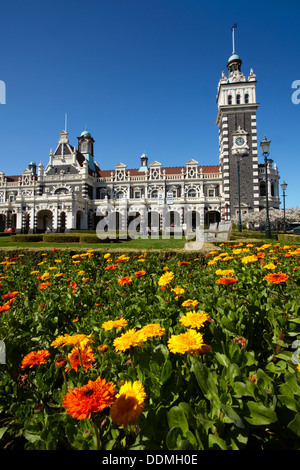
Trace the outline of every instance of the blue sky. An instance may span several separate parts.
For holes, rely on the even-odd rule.
[[[102,169],[109,169],[121,161],[131,169],[140,165],[140,155],[145,152],[150,162],[156,160],[167,166],[182,166],[189,158],[195,158],[200,164],[213,165],[218,164],[218,139],[216,94],[218,81],[232,51],[231,25],[237,23],[235,38],[236,50],[243,62],[242,70],[247,77],[252,66],[257,76],[257,99],[260,104],[257,114],[258,142],[266,135],[271,141],[270,156],[279,167],[281,178],[288,182],[286,207],[299,207],[300,159],[300,105],[292,104],[292,82],[300,79],[300,5],[299,1],[223,1],[203,2],[199,0],[35,0],[15,0],[1,4],[0,31],[0,79],[6,83],[6,105],[0,105],[1,159],[0,168],[6,175],[19,174],[33,160],[47,165],[50,148],[56,149],[60,131],[64,129],[66,112],[70,143],[77,146],[77,138],[86,126],[95,139],[95,158]]]

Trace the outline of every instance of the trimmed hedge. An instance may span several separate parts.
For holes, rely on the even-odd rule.
[[[16,235],[11,235],[11,242],[39,242],[43,241],[43,234],[20,234]]]
[[[285,242],[294,244],[295,243],[300,243],[300,235],[288,234],[278,234],[278,240],[282,242],[284,241]]]

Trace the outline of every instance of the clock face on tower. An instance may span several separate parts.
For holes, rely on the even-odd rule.
[[[242,137],[238,137],[236,140],[236,144],[239,146],[241,146],[245,143],[245,139]]]

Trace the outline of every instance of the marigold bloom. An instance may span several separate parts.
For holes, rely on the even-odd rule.
[[[0,306],[0,312],[9,310],[11,308],[9,303],[7,302],[2,305],[4,306]]]
[[[175,299],[177,299],[186,291],[181,287],[179,286],[175,287],[177,288],[171,289],[173,293],[174,292],[176,294]]]
[[[13,291],[15,292],[11,292],[7,294],[1,296],[2,298],[7,299],[12,299],[20,292],[16,291]]]
[[[154,324],[149,324],[141,328],[140,333],[142,333],[146,338],[151,337],[160,337],[164,335],[165,333],[165,329],[158,323],[152,323]]]
[[[138,271],[133,274],[138,278],[146,274],[146,271],[140,270],[142,271]]]
[[[119,337],[114,340],[113,344],[117,352],[125,351],[131,347],[141,346],[141,342],[142,344],[147,338],[144,336],[142,336],[141,332],[133,328],[124,333]]]
[[[206,321],[211,321],[211,319],[209,315],[203,311],[198,312],[194,311],[189,311],[182,317],[179,320],[184,326],[198,329],[202,327]]]
[[[68,354],[68,358],[72,369],[73,369],[77,372],[78,371],[78,367],[82,366],[85,372],[89,369],[93,367],[93,362],[95,362],[94,354],[92,348],[89,346],[82,348],[81,347],[77,347],[73,348],[71,352]],[[65,368],[66,372],[68,372],[71,370],[69,368]]]
[[[223,276],[229,275],[230,276],[236,273],[235,272],[233,269],[224,270],[218,269],[219,270],[215,271],[215,274]]]
[[[168,345],[169,349],[172,353],[177,353],[184,354],[187,352],[199,356],[199,354],[203,354],[208,352],[211,350],[211,346],[204,344],[203,338],[202,334],[193,329],[190,329],[185,333],[177,335],[172,335],[168,341]]]
[[[87,345],[91,342],[93,342],[92,337],[93,332],[89,335],[82,334],[70,335],[66,334],[63,336],[61,335],[56,338],[51,344],[52,347],[56,348],[60,346],[79,345],[81,347]]]
[[[129,276],[128,276],[118,279],[118,283],[123,286],[123,285],[127,284],[131,284],[132,282],[132,278]]]
[[[172,282],[172,281],[174,277],[174,273],[170,271],[169,271],[160,276],[158,283],[159,286],[165,286]]]
[[[278,284],[286,282],[289,278],[289,277],[287,274],[283,273],[272,273],[265,276],[264,279],[274,284]]]
[[[106,382],[106,379],[102,379],[99,377],[94,381],[89,380],[87,384],[81,387],[69,389],[63,400],[62,404],[66,408],[66,412],[74,418],[81,420],[86,418],[90,418],[92,412],[98,412],[112,404],[115,399],[115,385],[111,382]]]
[[[110,320],[103,323],[102,323],[101,327],[106,331],[109,331],[115,328],[121,329],[122,327],[126,326],[128,322],[123,318],[121,318],[117,320]]]
[[[237,282],[238,282],[237,279],[230,277],[223,277],[219,278],[216,282],[218,284],[224,284],[228,285],[233,284]]]
[[[142,412],[144,407],[145,403],[144,401],[147,395],[146,395],[143,384],[138,381],[132,382],[127,382],[121,387],[119,392],[116,396],[116,401],[112,405],[110,412],[111,417],[113,422],[119,426],[126,426],[129,424],[134,424]]]
[[[297,371],[300,372],[300,363],[298,363],[297,367]]]
[[[276,269],[276,265],[274,263],[270,263],[265,265],[262,267],[265,269]]]
[[[184,307],[188,307],[193,306],[191,307],[195,307],[200,303],[196,300],[189,299],[185,301],[181,304]]]
[[[50,274],[47,272],[43,274],[39,277],[43,280],[46,280],[50,278]]]
[[[245,264],[256,262],[258,260],[258,256],[254,255],[249,256],[243,257],[241,261]]]
[[[110,265],[106,267],[105,266],[105,270],[115,269],[119,266],[116,264],[112,264],[114,265]]]
[[[111,257],[111,254],[110,253],[106,253],[104,256],[104,259],[107,259]]]
[[[36,351],[33,351],[29,353],[22,359],[21,366],[23,368],[28,367],[32,368],[35,365],[39,366],[47,363],[47,358],[51,355],[48,350],[40,350]]]
[[[191,263],[186,261],[182,261],[177,263],[179,265],[188,265]]]
[[[50,285],[52,284],[49,282],[44,282],[46,283],[42,283],[39,285],[39,289],[42,290],[46,288]]]
[[[68,281],[68,287],[72,287],[72,294],[74,294],[76,292],[77,284],[75,281],[69,280]]]

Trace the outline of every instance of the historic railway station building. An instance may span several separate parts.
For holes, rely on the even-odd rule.
[[[215,165],[207,165],[190,158],[181,166],[167,168],[157,161],[148,162],[146,154],[141,156],[136,168],[130,169],[123,163],[118,163],[110,170],[102,170],[94,158],[94,139],[88,131],[83,131],[78,139],[77,147],[70,144],[67,131],[61,131],[55,152],[50,151],[47,167],[32,162],[19,175],[7,176],[0,170],[0,232],[13,226],[20,233],[63,232],[73,229],[95,229],[99,218],[99,209],[109,204],[117,213],[119,227],[125,227],[130,217],[128,209],[136,211],[151,229],[151,214],[155,213],[161,230],[168,224],[183,225],[185,208],[192,214],[191,226],[200,225],[236,218],[239,212],[237,159],[240,167],[240,203],[242,215],[251,211],[258,211],[265,207],[266,201],[265,164],[258,164],[258,150],[256,116],[258,105],[256,98],[256,77],[252,68],[247,78],[241,70],[242,60],[234,52],[227,62],[228,74],[222,72],[217,91],[217,114],[216,123],[218,127],[219,153]],[[276,164],[268,163],[268,185],[269,207],[279,208],[279,175]],[[163,204],[169,204],[170,216],[167,223],[163,214]]]

